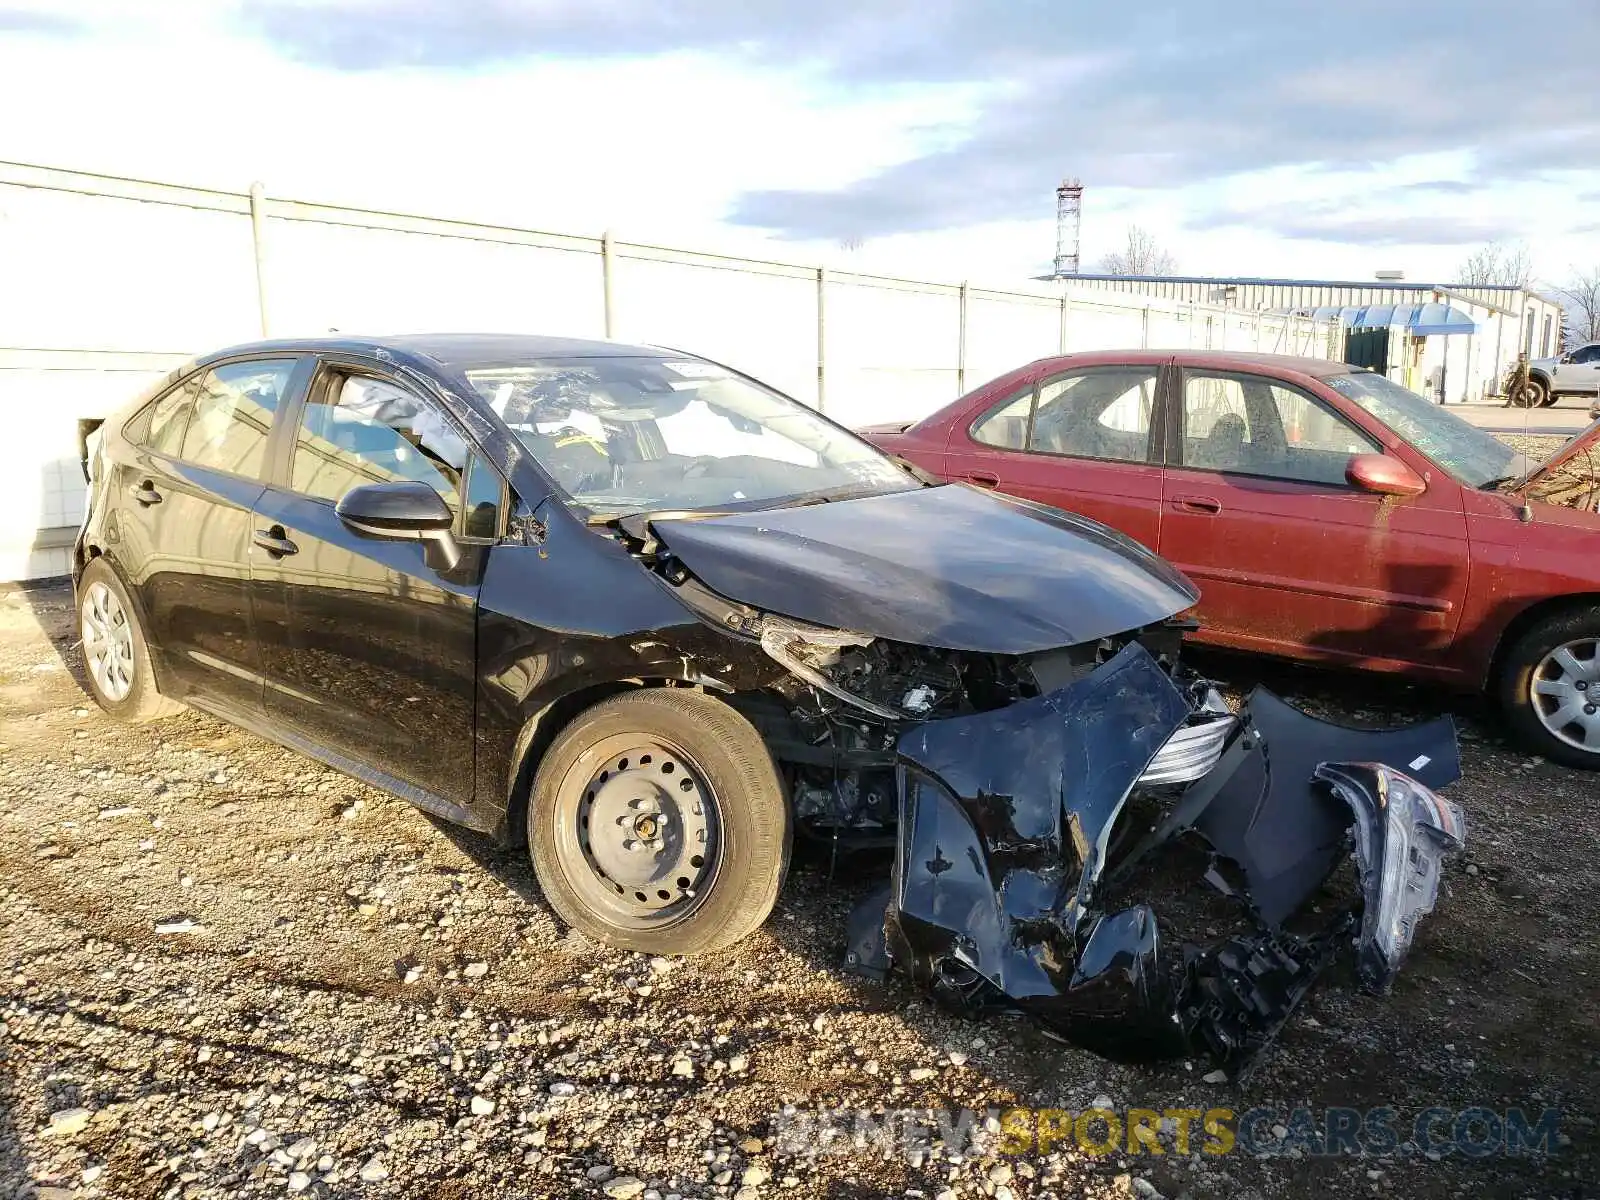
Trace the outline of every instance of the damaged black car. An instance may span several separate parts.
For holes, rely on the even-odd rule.
[[[109,714],[143,721],[191,704],[387,790],[441,818],[527,846],[548,903],[569,925],[610,944],[667,955],[717,950],[753,932],[773,909],[797,838],[890,865],[850,923],[847,965],[870,975],[898,969],[961,1010],[1021,1009],[1063,1037],[1107,1055],[1141,1060],[1202,1050],[1245,1071],[1330,961],[1348,952],[1365,987],[1386,991],[1438,889],[1441,857],[1464,842],[1462,815],[1436,792],[1460,771],[1448,719],[1398,731],[1359,731],[1322,723],[1260,690],[1236,712],[1178,659],[1193,584],[1141,546],[1085,518],[961,485],[938,485],[799,403],[720,364],[662,348],[532,337],[444,336],[259,342],[193,360],[110,420],[81,422],[91,497],[73,568],[88,687]],[[1198,894],[1227,904],[1231,925],[1214,937],[1184,929],[1180,911]]]

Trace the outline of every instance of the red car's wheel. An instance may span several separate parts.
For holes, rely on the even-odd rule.
[[[1600,769],[1600,609],[1582,608],[1556,613],[1527,631],[1507,653],[1500,680],[1500,699],[1508,719],[1526,745],[1551,760],[1582,769]]]

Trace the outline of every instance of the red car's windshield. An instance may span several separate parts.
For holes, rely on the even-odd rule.
[[[1349,398],[1441,467],[1458,482],[1476,489],[1521,478],[1537,465],[1535,461],[1515,451],[1495,437],[1475,427],[1443,407],[1373,372],[1360,372],[1326,378],[1327,385]]]

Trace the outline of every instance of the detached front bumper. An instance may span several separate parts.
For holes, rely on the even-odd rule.
[[[917,725],[899,739],[899,841],[890,886],[852,919],[849,964],[870,973],[902,969],[947,1004],[969,1010],[1000,1005],[1028,1012],[1076,1044],[1117,1059],[1150,1061],[1204,1049],[1237,1073],[1247,1072],[1323,969],[1354,941],[1359,978],[1372,991],[1388,990],[1420,919],[1435,903],[1442,854],[1464,845],[1465,823],[1455,806],[1430,791],[1460,776],[1454,729],[1448,718],[1393,732],[1354,730],[1318,721],[1258,688],[1235,721],[1190,701],[1142,646],[1132,642],[1111,660],[1066,687],[1000,710]],[[1211,863],[1203,878],[1240,901],[1241,932],[1212,944],[1165,945],[1157,911],[1147,902],[1104,912],[1099,897],[1143,860],[1188,835],[1209,843]],[[1303,911],[1353,845],[1362,893],[1310,931]],[[1119,819],[1136,791],[1159,804],[1159,816],[1143,838],[1110,861]]]

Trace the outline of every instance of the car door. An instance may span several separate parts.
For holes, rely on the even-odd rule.
[[[1162,514],[1158,411],[1164,367],[1158,363],[1085,366],[1038,378],[997,401],[951,439],[947,474],[1096,519],[1153,548],[1157,542]]]
[[[1600,394],[1600,344],[1581,347],[1572,354],[1570,361],[1559,362],[1553,372],[1553,391],[1563,393]]]
[[[1169,441],[1159,552],[1195,580],[1202,592],[1198,612],[1204,639],[1246,648],[1351,662],[1430,662],[1447,648],[1459,624],[1469,571],[1460,487],[1417,455],[1391,448],[1430,481],[1427,492],[1412,498],[1385,497],[1357,488],[1344,477],[1351,455],[1383,451],[1380,441],[1329,400],[1280,379],[1253,373],[1184,368],[1174,389],[1173,436]]]
[[[138,591],[153,651],[161,660],[164,687],[175,696],[254,712],[259,708],[261,683],[259,648],[253,633],[249,579],[250,509],[264,487],[263,472],[276,413],[310,369],[299,355],[222,362],[201,370],[157,400],[135,422],[142,446],[130,469],[120,470],[116,543],[117,559]]]
[[[254,506],[250,562],[266,682],[266,710],[274,723],[348,769],[379,773],[379,783],[406,791],[422,806],[444,812],[467,803],[473,790],[476,600],[486,554],[497,535],[503,482],[470,451],[465,434],[434,399],[363,361],[323,361],[300,407],[271,481]],[[355,485],[414,479],[434,487],[456,515],[460,561],[446,566],[425,543],[362,537],[343,524],[335,511],[335,503]]]

